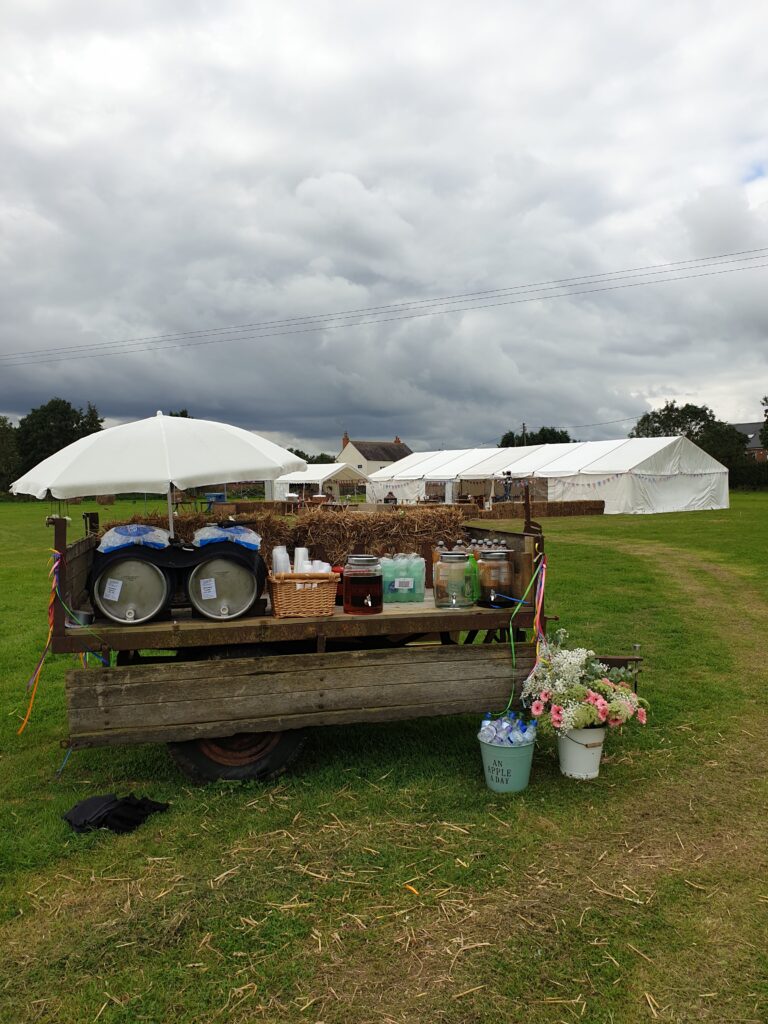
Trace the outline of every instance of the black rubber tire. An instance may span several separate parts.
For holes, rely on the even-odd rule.
[[[242,733],[232,737],[216,739],[201,739],[167,744],[170,755],[177,766],[189,779],[200,784],[221,780],[230,781],[270,780],[285,772],[301,753],[307,738],[307,730],[300,729],[276,733]]]

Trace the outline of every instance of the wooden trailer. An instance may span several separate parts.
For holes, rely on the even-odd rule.
[[[460,611],[435,608],[429,591],[424,604],[386,604],[382,613],[369,616],[346,616],[339,607],[330,618],[277,618],[267,615],[262,601],[245,617],[217,622],[194,616],[189,608],[172,608],[166,617],[127,627],[102,618],[87,626],[71,625],[64,610],[86,608],[88,574],[99,539],[93,534],[67,546],[66,519],[52,517],[55,549],[63,554],[59,570],[59,591],[65,602],[55,602],[52,650],[57,653],[97,652],[109,667],[69,671],[66,683],[69,734],[62,744],[72,748],[129,743],[164,742],[183,772],[198,780],[268,778],[284,770],[301,750],[308,727],[482,712],[505,707],[513,689],[518,694],[533,663],[534,649],[527,632],[534,625],[532,604],[525,604],[515,616],[515,665],[509,643],[510,611],[474,607]],[[528,580],[544,542],[540,532],[514,534],[518,587]]]

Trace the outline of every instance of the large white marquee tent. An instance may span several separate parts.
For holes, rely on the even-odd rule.
[[[428,485],[443,485],[446,502],[451,503],[465,484],[476,489],[481,481],[486,499],[499,494],[505,481],[542,480],[550,501],[605,500],[605,514],[669,512],[728,508],[728,472],[726,468],[685,437],[658,437],[537,445],[512,448],[488,448],[415,453],[371,475],[367,490],[367,500],[381,502],[390,491],[400,502],[412,502],[426,498]]]

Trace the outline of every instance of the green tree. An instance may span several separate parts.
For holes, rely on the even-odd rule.
[[[675,401],[666,403],[662,408],[643,414],[627,436],[634,437],[684,436],[697,443],[704,429],[717,421],[713,411],[706,406],[699,406],[689,403],[678,407]]]
[[[299,457],[309,464],[331,464],[336,462],[335,457],[326,453],[322,452],[317,455],[311,455],[302,450],[289,447],[287,450]]]
[[[89,402],[85,411],[74,407],[66,400],[56,397],[44,405],[33,409],[20,421],[16,434],[20,475],[24,473],[46,458],[75,441],[101,429],[103,421],[95,407]]]
[[[764,415],[765,420],[760,432],[760,440],[763,447],[768,448],[768,396],[765,396],[761,401],[765,411]]]
[[[5,492],[9,490],[11,483],[18,477],[18,456],[16,434],[16,429],[8,418],[0,415],[0,492]]]
[[[679,406],[672,400],[661,408],[645,414],[638,420],[628,437],[685,436],[728,468],[734,468],[742,464],[746,457],[746,447],[747,437],[731,425],[717,419],[713,411],[708,406],[699,406],[689,403]]]
[[[532,445],[554,443],[567,443],[572,440],[567,430],[562,430],[548,426],[544,426],[536,431],[528,431],[518,434],[513,431],[509,431],[503,435],[499,443],[499,447],[513,447],[525,445]]]
[[[176,417],[189,418],[190,414],[186,408],[183,408],[177,411],[169,411],[168,414],[169,416]]]
[[[716,420],[704,428],[696,443],[705,451],[731,470],[747,462],[746,447],[748,436],[738,431],[733,425]]]

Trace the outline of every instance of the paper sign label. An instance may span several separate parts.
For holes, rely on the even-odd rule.
[[[123,581],[118,579],[108,578],[105,585],[103,593],[103,599],[108,601],[115,602],[119,600],[120,595],[123,583]]]
[[[409,578],[394,578],[394,590],[413,590],[415,586],[415,582],[413,578],[407,577]]]
[[[209,599],[216,599],[217,595],[215,578],[205,578],[200,580],[201,595],[202,599],[208,600]]]

